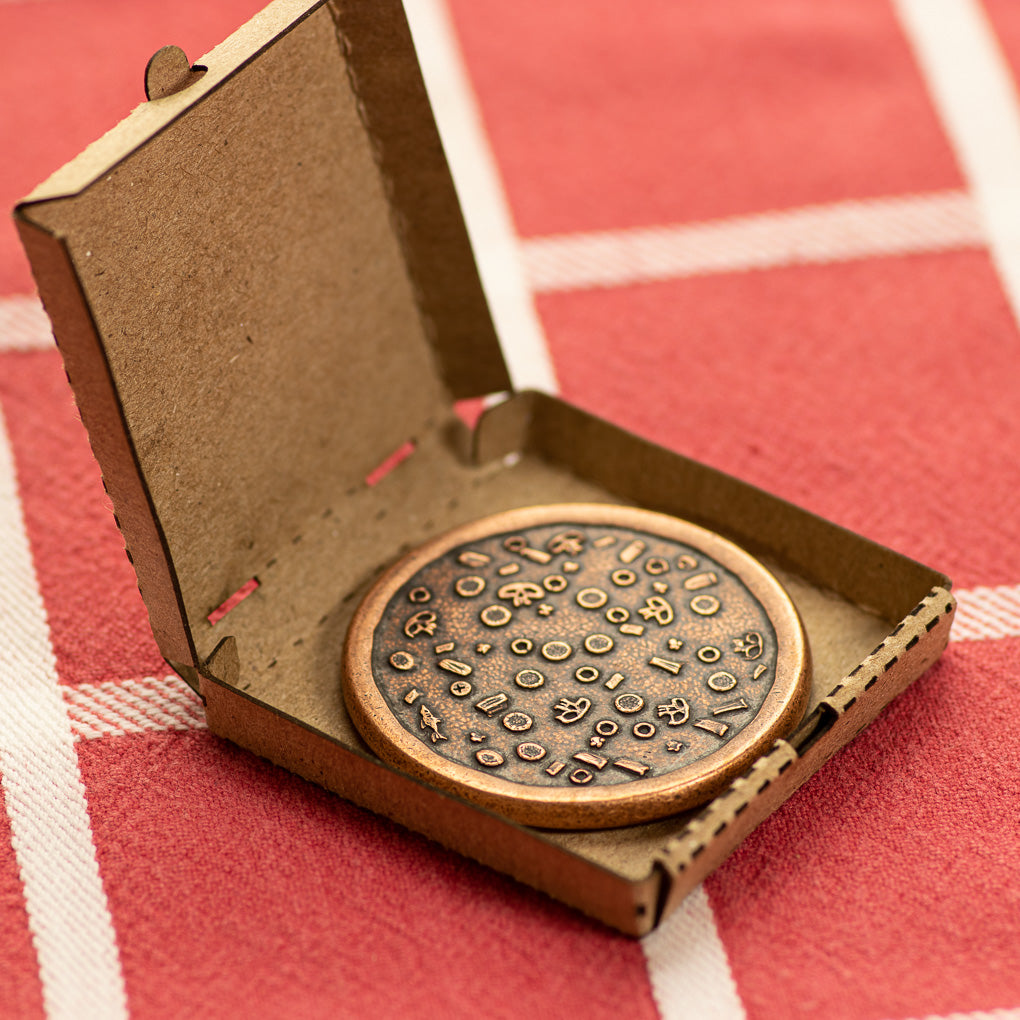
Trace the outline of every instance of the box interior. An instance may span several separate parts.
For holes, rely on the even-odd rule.
[[[341,528],[331,513],[320,517],[258,574],[259,588],[216,624],[202,643],[213,647],[228,636],[236,641],[238,687],[250,696],[344,746],[374,758],[349,722],[340,691],[340,653],[351,616],[376,575],[406,551],[460,523],[500,510],[539,503],[585,501],[650,505],[640,498],[644,464],[654,477],[664,477],[654,463],[660,457],[671,469],[672,480],[659,488],[659,498],[651,508],[703,523],[735,540],[746,542],[737,506],[763,500],[766,516],[745,522],[759,536],[751,544],[787,588],[804,621],[814,661],[810,712],[893,628],[944,577],[707,467],[684,459],[590,417],[550,397],[524,393],[493,409],[480,421],[474,453],[490,456],[478,461],[465,454],[465,428],[453,419],[420,440],[412,454],[373,486],[363,485],[349,497],[359,508]],[[664,844],[683,829],[694,811],[657,822],[602,831],[542,832],[542,838],[636,882],[648,876]],[[600,450],[608,485],[584,476],[574,461],[579,445]],[[854,575],[882,571],[887,583],[868,587],[869,598],[883,610],[867,608],[849,599]],[[767,541],[769,530],[805,534],[799,558]],[[809,534],[816,526],[829,537],[824,558],[815,555],[822,536]],[[714,489],[724,511],[703,504],[704,494]]]

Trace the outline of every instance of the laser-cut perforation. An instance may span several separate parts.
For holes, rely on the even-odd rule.
[[[884,697],[878,682],[899,664],[903,668],[905,653],[918,647],[923,637],[951,617],[955,607],[955,601],[942,602],[946,592],[934,588],[865,660],[839,681],[811,712],[798,731],[786,741],[781,740],[694,817],[679,834],[665,844],[656,858],[676,880],[714,845],[720,858],[728,851],[727,831],[768,789],[782,785],[782,790],[777,792],[777,805],[827,759],[809,752],[848,716],[855,723],[854,736],[864,728],[891,697]],[[697,879],[685,879],[679,895],[686,895],[688,883]],[[894,645],[899,653],[886,658]],[[838,740],[830,753],[846,741]],[[807,758],[811,760],[797,768]]]
[[[345,498],[352,498],[368,489],[376,487],[388,476],[402,465],[416,452],[418,447],[417,440],[412,438],[402,444],[382,461],[378,466],[368,473],[359,485],[350,486],[345,492]],[[220,606],[210,614],[206,621],[213,625],[217,623],[242,600],[238,599],[224,612]],[[265,562],[262,573],[267,575],[278,562],[279,557],[275,555]],[[335,511],[330,505],[320,511],[317,517],[321,520],[326,520],[334,516]],[[291,647],[299,647],[312,635],[305,633],[297,636],[291,642]],[[289,538],[289,545],[297,546],[305,539],[305,532],[303,531]],[[317,619],[314,626],[318,630],[331,620],[329,614],[324,614]],[[343,596],[341,603],[346,604],[357,595],[357,591],[350,591]],[[436,427],[436,418],[430,418],[424,424],[428,431]],[[275,655],[272,660],[266,663],[265,669],[273,669],[279,660]],[[376,520],[386,514],[386,507],[376,511]]]
[[[410,457],[415,453],[416,445],[413,440],[408,440],[381,461],[379,465],[365,475],[365,484],[370,487],[378,485],[390,474],[404,463]]]
[[[217,624],[259,587],[259,581],[257,577],[250,578],[207,615],[207,621],[212,627]]]

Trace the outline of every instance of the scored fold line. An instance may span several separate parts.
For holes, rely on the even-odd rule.
[[[437,127],[445,150],[490,311],[514,387],[556,393],[558,386],[545,335],[522,271],[511,214],[497,165],[486,135],[449,12],[443,0],[404,0],[404,6]]]

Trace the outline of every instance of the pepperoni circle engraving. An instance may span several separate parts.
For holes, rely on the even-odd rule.
[[[702,616],[711,616],[718,612],[720,608],[720,602],[716,597],[704,594],[694,597],[689,604],[692,611]]]
[[[509,730],[516,733],[528,731],[534,723],[532,717],[520,711],[516,711],[507,714],[501,720],[504,727]]]
[[[593,634],[585,638],[584,646],[587,651],[594,655],[604,655],[611,651],[614,646],[614,642],[612,638],[604,634]]]
[[[536,762],[542,760],[547,754],[546,749],[541,745],[535,742],[530,741],[519,744],[516,749],[517,756],[526,762]]]
[[[480,614],[480,619],[486,626],[495,628],[504,626],[510,622],[512,618],[512,613],[507,607],[498,605],[492,605],[482,610]]]
[[[567,642],[557,640],[548,642],[542,646],[541,651],[542,656],[550,661],[557,662],[567,659],[572,653],[573,649]]]
[[[458,595],[467,598],[472,598],[481,594],[486,589],[486,581],[483,577],[475,575],[470,575],[458,579],[455,583],[454,588]]]
[[[731,690],[737,685],[737,678],[731,673],[724,671],[720,671],[711,675],[707,681],[707,685],[713,690],[719,692],[726,692]]]
[[[530,690],[541,687],[545,682],[545,677],[540,671],[532,669],[525,669],[518,672],[515,677],[515,682],[519,687]]]
[[[615,700],[614,704],[617,710],[625,714],[633,714],[639,712],[644,708],[645,702],[641,696],[631,693],[619,695]]]

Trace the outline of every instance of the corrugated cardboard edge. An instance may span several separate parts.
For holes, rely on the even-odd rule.
[[[671,877],[670,888],[657,921],[668,915],[705,877],[717,868],[749,834],[831,758],[877,717],[881,710],[936,661],[946,647],[957,603],[948,590],[936,587],[862,663],[832,689],[788,740],[781,740],[691,821],[686,829],[664,847],[659,859]]]
[[[159,647],[167,658],[182,662],[198,661],[186,617],[182,596],[168,546],[142,472],[95,322],[63,241],[24,219],[18,219],[17,227],[60,346],[67,378],[72,388],[94,454],[102,469],[104,486],[114,504],[114,516],[124,538],[127,555],[135,569],[138,585]]]

